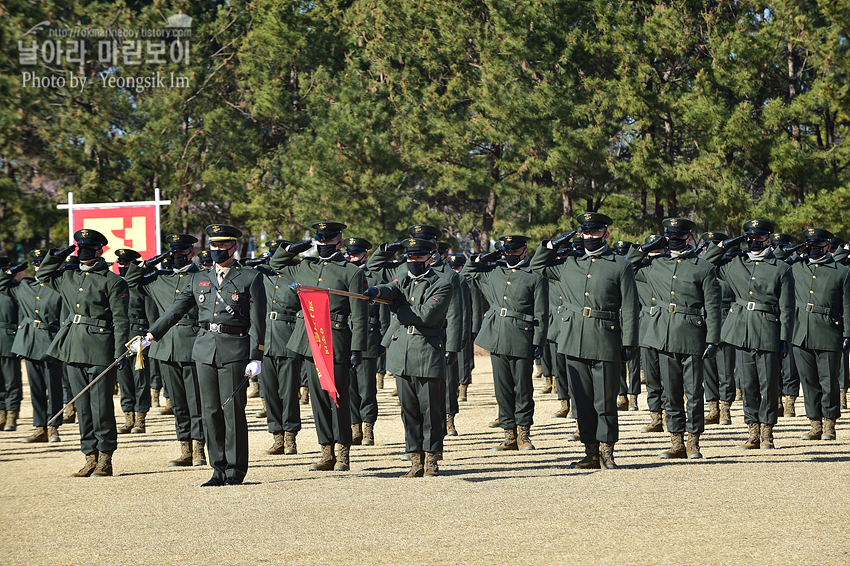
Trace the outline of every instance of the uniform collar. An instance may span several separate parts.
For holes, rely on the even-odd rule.
[[[615,261],[616,256],[613,252],[608,244],[606,243],[602,253],[598,255],[590,255],[586,253],[576,259],[580,261],[585,261],[593,259],[605,259],[611,261]]]
[[[760,262],[772,264],[776,264],[778,260],[772,251],[767,254],[762,258],[755,259],[751,259],[748,254],[744,254],[743,257],[745,261],[754,263],[756,262]]]
[[[85,271],[79,268],[78,269],[81,273],[98,274],[104,276],[110,272],[109,267],[106,263],[102,256],[89,270]]]
[[[837,263],[831,253],[830,256],[826,261],[815,263],[808,261],[805,263],[810,266],[815,265],[827,267],[831,267],[837,270]]]

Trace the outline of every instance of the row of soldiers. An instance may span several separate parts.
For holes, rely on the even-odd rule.
[[[746,235],[731,239],[715,232],[702,235],[707,244],[696,250],[690,219],[665,219],[665,234],[652,236],[641,246],[620,242],[608,247],[610,217],[594,212],[578,215],[579,231],[541,242],[532,260],[525,235],[505,235],[498,250],[477,256],[450,255],[439,227],[414,225],[407,240],[382,244],[366,260],[371,244],[362,238],[342,238],[343,223],[314,223],[319,256],[297,259],[313,242],[271,241],[269,257],[245,268],[235,259],[240,231],[224,224],[207,227],[214,267],[200,270],[192,261],[194,237],[180,234],[168,236],[169,252],[142,263],[131,249],[117,253],[120,275],[104,293],[99,310],[73,301],[99,300],[83,284],[91,274],[113,275],[98,257],[106,238],[89,229],[76,233],[80,269],[57,269],[75,247],[49,251],[34,285],[56,287],[72,312],[51,343],[48,353],[81,371],[71,387],[79,392],[111,358],[92,354],[91,337],[112,333],[115,358],[123,357],[125,337],[148,331],[130,347],[138,351],[152,343],[150,354],[165,363],[182,453],[176,465],[202,462],[205,439],[215,475],[205,485],[241,484],[248,467],[244,374],[260,377],[273,444],[268,454],[297,453],[295,438],[301,426],[298,395],[305,364],[322,456],[311,470],[349,470],[351,444],[374,444],[377,363],[381,357],[396,379],[411,469],[404,477],[437,476],[445,435],[457,434],[453,421],[470,378],[473,342],[490,352],[499,411],[497,423],[506,433],[496,450],[534,449],[531,439],[534,409],[531,381],[533,360],[542,360],[548,382],[556,384],[564,415],[573,409],[587,456],[573,465],[580,468],[615,468],[614,447],[619,438],[617,407],[627,390],[635,409],[640,386],[638,356],[644,366],[652,421],[643,431],[661,432],[663,407],[672,444],[662,458],[700,458],[699,438],[707,421],[731,424],[729,409],[738,375],[749,433],[743,448],[773,448],[782,360],[795,361],[813,428],[804,438],[833,438],[838,409],[840,353],[850,345],[849,271],[828,251],[832,234],[817,228],[807,229],[805,250],[778,241],[768,220],[756,219],[744,224]],[[342,290],[350,296],[330,294],[337,403],[322,391],[294,283]],[[78,475],[110,474],[115,425],[105,383],[91,388],[81,413],[81,444],[88,461]],[[160,317],[150,325],[130,314],[124,322],[111,302],[113,293],[120,300],[135,295],[155,301]],[[144,425],[144,410],[131,411],[123,428]],[[88,326],[75,343],[61,333],[76,324]],[[153,269],[169,255],[175,264],[171,273]],[[626,363],[632,364],[630,389],[623,384]],[[145,394],[137,379],[121,388]],[[405,262],[393,261],[400,250],[406,251]],[[785,391],[792,410],[796,392]],[[490,307],[481,318],[482,296]],[[799,284],[806,275],[819,282]],[[737,248],[747,239],[747,254]],[[85,349],[91,357],[72,354]],[[710,413],[704,418],[704,396]]]

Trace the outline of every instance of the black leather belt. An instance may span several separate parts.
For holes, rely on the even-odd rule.
[[[249,329],[246,327],[232,326],[214,323],[201,323],[200,327],[211,332],[228,334],[241,335],[247,334]]]
[[[826,307],[815,305],[811,303],[803,303],[797,302],[797,308],[805,311],[818,314],[828,314],[832,313],[830,307]]]
[[[292,322],[296,321],[296,316],[293,314],[274,311],[270,311],[269,314],[269,320],[279,321],[286,322]]]
[[[742,307],[746,310],[751,311],[768,312],[774,314],[779,314],[779,309],[778,305],[772,305],[750,301],[751,302],[744,301],[740,299],[736,299],[735,304],[736,304]]]

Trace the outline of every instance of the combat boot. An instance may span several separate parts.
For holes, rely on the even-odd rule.
[[[511,429],[505,429],[505,437],[502,442],[491,449],[493,451],[513,451],[518,450],[517,432],[515,428]]]
[[[109,451],[105,452],[100,452],[98,458],[97,465],[91,475],[94,476],[112,476],[113,472],[112,459],[113,451]]]
[[[742,401],[743,399],[743,393],[741,388],[736,388],[735,401]]]
[[[539,378],[543,376],[542,364],[534,364],[535,369],[534,370],[533,378]]]
[[[29,437],[25,438],[22,442],[27,443],[43,443],[48,441],[47,427],[37,427],[34,431]]]
[[[614,449],[615,443],[603,442],[600,445],[600,467],[604,469],[617,469],[618,467],[614,460]]]
[[[456,428],[454,420],[455,420],[455,415],[447,414],[446,417],[447,432],[447,436],[458,436],[459,434]]]
[[[567,441],[576,441],[576,442],[581,440],[580,435],[580,428],[578,424],[578,422],[576,422],[576,428],[575,432],[572,433],[567,436]]]
[[[60,442],[61,440],[58,431],[58,427],[54,426],[48,426],[48,438],[50,443]]]
[[[130,433],[133,428],[134,424],[134,414],[131,410],[130,412],[124,411],[125,423],[121,426],[117,427],[117,434],[125,434]]]
[[[336,463],[336,459],[333,452],[333,444],[321,444],[321,455],[320,459],[312,464],[309,468],[310,471],[328,471],[333,470]]]
[[[303,405],[309,404],[309,389],[306,387],[301,387],[299,393],[299,403]]]
[[[168,462],[168,467],[183,466],[188,466],[192,465],[192,444],[191,440],[179,440],[181,453],[180,456],[173,460]]]
[[[801,436],[801,439],[806,440],[822,440],[823,431],[822,420],[819,418],[815,419],[810,419],[810,430],[806,433]]]
[[[545,384],[541,391],[544,394],[554,393],[554,377],[544,376]]]
[[[3,429],[5,431],[16,431],[17,427],[17,420],[19,413],[18,411],[7,411],[6,418],[6,423]]]
[[[297,445],[296,441],[297,431],[284,431],[284,455],[292,455],[297,454]]]
[[[731,402],[725,401],[720,401],[720,408],[719,425],[732,425],[731,410]]]
[[[703,457],[700,451],[699,440],[701,434],[695,433],[689,433],[686,447],[687,457],[689,459],[702,459]]]
[[[136,412],[135,415],[135,423],[130,433],[138,434],[142,434],[146,432],[146,413],[140,413]]]
[[[423,477],[424,473],[424,467],[425,453],[420,451],[421,452],[413,452],[408,455],[411,462],[411,469],[406,473],[400,476],[402,478],[408,478]]]
[[[398,389],[396,388],[391,392],[391,396],[394,397],[398,397]]]
[[[430,477],[439,476],[438,461],[438,453],[434,452],[425,452],[425,464],[424,477]]]
[[[499,428],[500,426],[500,422],[498,418],[497,418],[489,423],[488,422],[488,427],[491,428]]]
[[[649,424],[640,430],[641,433],[648,433],[663,432],[663,426],[662,411],[651,411],[651,420]]]
[[[77,413],[75,403],[70,403],[63,412],[63,424],[72,424],[76,422]]]
[[[166,397],[164,404],[158,413],[160,415],[172,415],[174,414],[172,405],[169,397]]]
[[[784,412],[784,417],[796,417],[795,404],[797,397],[795,396],[788,396],[785,401]]]
[[[634,395],[630,394],[628,397],[628,411],[639,411],[638,400],[638,395]]]
[[[2,431],[5,426],[6,420],[6,413],[8,413],[4,410],[0,410],[0,431],[1,429]]]
[[[273,445],[268,449],[264,452],[271,455],[282,455],[285,453],[284,432],[280,431],[273,433]]]
[[[192,457],[192,466],[196,467],[203,466],[207,465],[205,454],[205,440],[193,440],[194,447]]]
[[[251,380],[249,386],[247,394],[247,398],[256,398],[260,397],[260,391],[259,382]]]
[[[150,388],[151,400],[151,407],[160,407],[160,389]]]
[[[379,389],[383,389],[384,387],[384,382],[385,374],[383,373],[378,372],[377,374],[376,372],[376,388]]]
[[[848,391],[847,389],[840,389],[840,408],[845,409],[849,408],[848,407],[847,403]]]
[[[628,401],[626,395],[618,395],[616,405],[617,411],[627,411],[628,407]]]
[[[684,442],[684,433],[670,433],[671,439],[671,448],[663,452],[658,456],[663,459],[676,459],[687,458],[688,454]]]
[[[748,431],[748,437],[747,441],[743,444],[738,447],[744,449],[755,449],[759,448],[760,444],[760,426],[758,422],[753,423],[747,423]]]
[[[77,472],[72,474],[72,477],[88,477],[92,475],[98,464],[98,451],[96,450],[86,456],[85,465]]]
[[[569,415],[570,411],[570,398],[561,400],[561,407],[559,410],[552,414],[552,418],[565,418]]]
[[[464,384],[460,384],[458,392],[458,402],[467,402],[468,398],[468,385]]]
[[[375,423],[371,422],[363,422],[363,439],[362,444],[368,446],[372,446],[375,444],[374,433],[374,427]]]
[[[530,425],[518,425],[518,431],[517,446],[519,450],[534,450],[535,448],[530,439]]]
[[[778,398],[778,402],[777,415],[780,417],[784,417],[784,409],[783,396],[779,394]]]
[[[762,423],[760,426],[760,449],[771,449],[775,448],[774,443],[773,431],[774,425],[770,424],[766,424]]]
[[[346,444],[338,444],[338,449],[336,463],[334,466],[334,471],[350,471],[350,445]]]
[[[835,426],[837,419],[827,418],[823,418],[823,427],[822,440],[833,441],[837,439]]]
[[[264,398],[261,398],[262,408],[262,409],[255,414],[256,419],[257,418],[262,419],[267,417],[267,409],[266,402]]]
[[[569,467],[573,469],[600,469],[599,451],[600,445],[599,443],[592,443],[590,444],[585,444],[585,458],[576,462],[571,463]]]
[[[351,445],[361,445],[363,440],[362,423],[351,424],[352,436],[352,440]]]
[[[713,401],[709,401],[706,403],[709,410],[708,414],[705,418],[705,424],[718,424],[720,419],[719,405],[719,401],[715,400]]]

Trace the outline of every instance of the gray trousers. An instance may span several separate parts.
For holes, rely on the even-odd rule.
[[[151,399],[150,390],[150,359],[145,353],[144,358],[144,367],[139,370],[135,370],[135,357],[130,359],[128,363],[123,369],[118,371],[117,377],[120,388],[121,397],[120,402],[123,412],[130,412],[147,413],[150,408]]]
[[[352,440],[350,403],[349,394],[349,372],[350,368],[348,363],[334,364],[334,372],[335,386],[339,395],[338,407],[326,391],[322,390],[313,358],[306,358],[303,365],[307,366],[311,399],[311,406],[319,444],[323,445],[336,443],[350,445]]]
[[[247,388],[240,387],[233,399],[223,411],[221,407],[230,397],[243,380],[248,359],[233,362],[220,364],[196,363],[203,418],[203,426],[209,458],[209,463],[214,470],[213,477],[222,480],[232,477],[242,482],[247,473],[249,459],[248,454],[248,430],[245,409],[247,402]]]
[[[160,367],[165,383],[167,383],[174,414],[176,432],[178,440],[204,440],[204,420],[198,372],[200,366],[191,362],[160,361]],[[232,388],[228,395],[233,392]]]
[[[778,400],[779,392],[781,359],[778,352],[771,352],[738,348],[736,352],[736,368],[740,376],[740,384],[743,394],[744,421],[748,424],[756,423],[767,424],[776,424],[778,419]]]
[[[356,424],[367,422],[372,423],[376,422],[378,414],[377,389],[376,375],[377,371],[377,358],[363,358],[362,362],[356,369],[349,369],[350,375],[349,387],[351,423]]]
[[[287,432],[298,432],[302,427],[299,402],[299,393],[302,362],[302,356],[293,353],[293,357],[265,357],[263,361],[263,368],[259,376],[259,380],[266,405],[268,429],[270,433]]]
[[[164,385],[159,360],[154,359],[150,359],[150,387],[153,389],[163,389]]]
[[[81,451],[87,455],[95,451],[108,452],[116,450],[117,446],[117,429],[114,411],[113,396],[117,370],[113,368],[93,386],[76,400],[77,417],[79,425]],[[91,366],[79,364],[67,364],[68,376],[73,395],[77,395],[96,377],[105,370],[107,366]]]
[[[456,415],[459,413],[458,390],[460,383],[460,374],[462,370],[463,358],[462,360],[463,352],[458,352],[457,363],[447,366],[445,390],[445,406],[446,414]]]
[[[491,354],[495,390],[499,411],[499,421],[501,428],[506,430],[521,426],[529,426],[533,425],[534,406],[532,377],[533,359],[495,354]]]
[[[19,411],[23,396],[22,387],[21,359],[15,357],[0,357],[0,387],[2,387],[2,391],[0,391],[0,410],[15,411]]]
[[[652,348],[641,347],[641,362],[645,378],[647,393],[647,404],[650,411],[659,412],[663,411],[664,397],[664,389],[662,383],[659,362],[659,355],[658,351]]]
[[[840,415],[840,399],[839,382],[840,360],[843,354],[841,351],[825,351],[802,348],[794,346],[794,353],[803,387],[806,416],[811,419],[819,419],[824,418],[837,419]]]
[[[423,378],[407,376],[396,376],[396,380],[401,408],[401,412],[405,433],[405,448],[408,453],[421,451],[430,452],[441,452],[443,448],[443,439],[445,431],[445,419],[440,412],[440,404],[445,401],[443,395],[441,399],[440,383],[446,384],[443,378]]]
[[[463,365],[459,381],[460,384],[467,385],[471,384],[472,380],[472,371],[474,368],[474,344],[473,340],[469,339],[463,351]]]
[[[61,426],[63,422],[63,417],[61,413],[63,406],[63,367],[59,364],[42,361],[26,360],[27,373],[33,410],[33,427],[46,427],[49,419],[60,412],[58,417],[50,426]]]
[[[795,354],[796,348],[792,348],[792,350],[784,360],[781,360],[781,394],[787,396],[799,396],[800,391],[801,379],[797,366],[795,358]]]
[[[619,395],[639,395],[641,392],[640,369],[640,352],[633,360],[621,363],[620,384]]]
[[[664,389],[667,394],[665,398],[666,420],[668,432],[673,433],[682,433],[686,431],[695,434],[701,434],[705,429],[704,410],[703,362],[700,355],[693,355],[662,352],[658,352],[661,376]],[[686,408],[683,396],[687,396],[687,406]]]
[[[703,360],[704,366],[705,401],[722,401],[733,402],[735,398],[735,383],[734,379],[735,363],[735,347],[722,342],[716,358]]]
[[[598,442],[617,443],[619,436],[618,415],[616,407],[616,399],[619,387],[620,363],[578,358],[567,356],[567,368],[574,409],[578,423],[582,444],[592,444]]]

